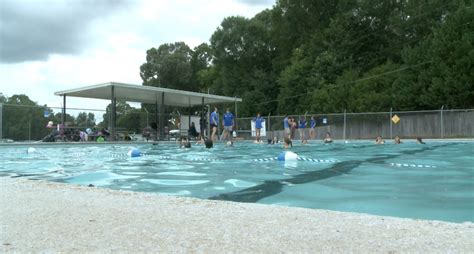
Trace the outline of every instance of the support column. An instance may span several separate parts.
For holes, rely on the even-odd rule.
[[[113,85],[111,87],[111,119],[110,130],[110,134],[111,138],[110,139],[111,141],[115,141],[116,131],[116,106],[115,89]]]
[[[210,125],[210,120],[211,122],[210,115],[211,112],[210,111],[211,109],[209,103],[207,106],[206,104],[207,112],[207,121],[208,119],[207,123],[208,135],[208,139],[211,139],[212,131]],[[218,135],[218,129],[217,131],[217,137]]]
[[[65,127],[66,107],[66,95],[63,95],[63,106],[62,110],[61,123],[63,127]]]
[[[155,140],[156,142],[159,138],[159,124],[158,122],[159,118],[158,109],[159,111],[158,102],[158,94],[155,94],[155,121],[156,125],[155,134]]]
[[[205,121],[203,120],[201,122],[201,119],[205,119],[204,118],[204,97],[202,97],[202,103],[200,113],[200,122],[199,121],[200,129],[200,134],[202,139],[204,139],[205,135],[205,130],[206,126],[205,125]],[[203,126],[200,125],[203,124]]]
[[[188,97],[188,134],[191,126],[191,118],[192,110],[191,106],[190,97]],[[182,126],[182,123],[181,124]]]
[[[165,101],[164,103],[165,98],[165,94],[163,91],[162,93],[161,107],[160,112],[160,140],[164,140],[165,136],[164,129],[165,115],[164,117],[165,112],[164,109]]]

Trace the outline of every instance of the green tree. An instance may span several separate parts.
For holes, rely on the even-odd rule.
[[[77,115],[75,123],[77,127],[94,127],[95,125],[95,117],[93,113],[90,113],[82,112]]]
[[[196,47],[195,47],[192,53],[192,57],[190,63],[191,68],[192,72],[191,83],[198,85],[197,91],[206,92],[208,88],[212,85],[212,76],[207,75],[212,75],[210,70],[210,66],[212,62],[213,57],[212,50],[208,44],[203,43]]]
[[[198,91],[198,86],[192,82],[193,72],[191,67],[192,51],[184,42],[176,42],[172,44],[161,44],[158,49],[152,48],[147,51],[146,62],[140,66],[140,75],[143,81],[143,85],[176,89],[190,91]]]
[[[474,88],[473,84],[474,76],[474,72],[472,62],[474,58],[474,50],[473,46],[474,36],[474,25],[471,20],[474,20],[474,11],[471,5],[460,4],[457,10],[447,14],[444,18],[442,24],[433,30],[432,34],[422,43],[418,46],[413,48],[407,48],[404,52],[404,60],[409,64],[413,65],[424,62],[429,63],[424,66],[414,71],[413,76],[415,77],[413,86],[418,88],[415,93],[419,94],[420,105],[419,109],[424,108],[436,109],[444,105],[451,108],[470,108],[474,106]]]
[[[23,95],[14,95],[5,99],[3,107],[3,137],[15,140],[40,140],[52,130],[46,128],[48,121],[52,121],[57,122],[53,114],[52,114],[47,118],[44,117],[44,111],[47,110],[52,113],[52,110],[45,106],[40,106],[35,102],[33,102],[28,96],[21,94]]]

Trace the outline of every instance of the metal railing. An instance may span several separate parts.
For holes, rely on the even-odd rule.
[[[304,118],[307,123],[307,127],[303,131],[305,138],[309,139],[309,124],[312,116],[317,122],[315,130],[316,134],[315,139],[323,139],[326,133],[330,133],[333,138],[345,140],[348,139],[373,139],[379,135],[383,137],[392,139],[396,136],[403,138],[414,138],[418,137],[429,138],[474,138],[474,109],[463,109],[447,110],[443,107],[439,110],[411,111],[399,111],[352,113],[314,114],[290,115],[298,122],[299,118]],[[267,124],[266,129],[268,138],[278,137],[280,139],[284,137],[283,122],[284,116],[273,116],[269,115],[264,117]],[[237,118],[239,129],[239,135],[249,138],[251,132],[250,123],[253,118]],[[399,118],[399,121],[395,121],[395,118]],[[299,139],[298,133],[296,138]]]

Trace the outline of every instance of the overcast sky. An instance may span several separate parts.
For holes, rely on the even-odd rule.
[[[157,47],[162,44],[183,41],[192,48],[204,42],[208,42],[212,34],[220,24],[224,17],[239,15],[250,18],[259,12],[274,5],[275,0],[0,0],[0,92],[7,96],[18,94],[27,94],[33,101],[53,107],[62,105],[62,98],[54,95],[55,91],[63,90],[112,81],[136,84],[142,84],[139,74],[139,66],[145,62],[146,50],[152,47]],[[90,99],[68,98],[67,107],[97,108],[102,109],[110,102]]]

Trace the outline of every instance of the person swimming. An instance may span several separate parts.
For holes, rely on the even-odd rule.
[[[421,137],[417,137],[416,140],[417,144],[425,144],[427,143],[423,142]]]
[[[332,143],[333,141],[329,132],[327,132],[325,138],[323,140],[324,143]]]
[[[396,134],[394,141],[395,144],[401,144],[402,143],[400,137],[397,135]]]
[[[375,143],[378,144],[384,144],[385,142],[382,138],[381,136],[377,136],[375,140]]]
[[[205,143],[205,147],[209,149],[213,147],[213,141],[209,139],[206,139],[204,143]]]
[[[180,148],[191,148],[191,144],[189,140],[188,141],[187,137],[181,137]]]
[[[284,139],[284,143],[283,147],[286,149],[292,148],[292,142],[290,138],[289,137],[285,137]]]

